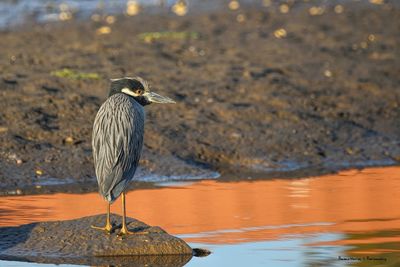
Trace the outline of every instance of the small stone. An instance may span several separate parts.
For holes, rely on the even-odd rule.
[[[236,18],[237,22],[241,23],[245,21],[246,19],[245,15],[241,14],[238,14]]]
[[[99,22],[101,20],[101,16],[98,14],[93,14],[91,17],[92,20],[96,22]]]
[[[10,58],[10,63],[14,63],[16,60],[16,56],[14,55],[13,54]]]
[[[348,147],[345,149],[348,154],[351,155],[355,153],[355,151],[350,147]]]
[[[67,137],[66,137],[64,141],[66,142],[64,143],[72,144],[74,141],[73,137],[69,136]]]
[[[283,5],[280,5],[279,9],[281,13],[285,14],[288,13],[290,8],[289,9],[289,5],[285,4],[281,4]]]
[[[111,32],[111,28],[108,26],[103,26],[101,27],[96,30],[96,34],[101,35],[110,34]]]
[[[178,1],[172,6],[172,10],[175,14],[179,16],[183,16],[187,14],[188,10],[188,8],[186,2],[182,0],[179,1]]]
[[[285,38],[287,35],[287,33],[285,29],[281,28],[274,31],[274,36],[279,39],[281,38]]]
[[[370,42],[374,42],[376,40],[376,36],[373,34],[369,34],[368,39]]]
[[[235,1],[230,1],[228,5],[229,9],[234,10],[235,10],[239,9],[240,5],[238,1],[234,0]]]
[[[209,255],[210,253],[211,255],[211,251],[207,250],[208,249],[198,248],[194,248],[193,251],[194,256],[199,257],[204,257]]]
[[[114,24],[116,20],[116,18],[115,17],[110,15],[111,16],[107,16],[106,18],[106,22],[109,24]]]
[[[60,13],[59,16],[59,20],[64,21],[70,20],[72,17],[72,13],[68,11],[64,11]]]
[[[239,133],[235,132],[231,134],[231,137],[235,139],[237,139],[241,137],[241,135]]]
[[[332,72],[329,70],[325,70],[324,72],[324,76],[329,78],[332,77]]]
[[[337,14],[339,14],[343,13],[344,9],[344,7],[343,6],[339,4],[340,5],[336,5],[334,8],[334,12]]]
[[[137,15],[140,11],[140,6],[138,2],[134,0],[129,0],[127,3],[126,14],[129,16],[133,16]]]
[[[324,8],[315,6],[311,7],[309,10],[309,14],[312,16],[322,15],[324,12]]]

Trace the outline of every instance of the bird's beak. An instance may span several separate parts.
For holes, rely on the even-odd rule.
[[[152,92],[146,92],[142,95],[150,102],[157,103],[172,103],[170,104],[176,103],[175,101],[170,98],[163,96],[160,95],[156,93]]]

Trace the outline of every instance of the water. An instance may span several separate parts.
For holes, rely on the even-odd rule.
[[[192,246],[206,248],[213,252],[209,257],[194,258],[185,266],[396,266],[400,265],[400,198],[400,166],[343,171],[338,174],[298,179],[280,179],[232,182],[223,182],[216,180],[195,181],[191,183],[179,183],[167,184],[162,188],[130,191],[127,197],[128,215],[139,219],[147,223],[160,226],[169,232],[182,238]],[[105,212],[104,201],[95,193],[87,194],[65,194],[0,197],[0,226],[16,225],[38,221],[71,219]],[[0,261],[0,266],[53,266],[33,263]],[[113,212],[120,212],[120,203],[115,203],[112,208]]]
[[[38,0],[0,0],[0,29],[5,29],[24,24],[31,24],[32,22],[45,23],[60,21],[67,21],[75,19],[84,19],[91,18],[97,22],[101,21],[104,16],[111,15],[137,15],[141,13],[149,14],[150,13],[156,14],[175,13],[180,16],[188,14],[192,14],[198,11],[211,11],[220,8],[228,9],[230,0],[221,0],[217,1],[213,0],[115,0],[111,1],[93,0],[50,0],[46,1]],[[313,6],[320,6],[326,8],[339,4],[354,2],[358,4],[363,4],[380,6],[379,1],[365,0],[316,0],[312,1],[304,0],[294,0],[290,1],[282,0],[265,1],[259,0],[239,0],[240,5],[248,5],[257,6],[260,8],[271,8],[271,12],[278,12],[279,5],[283,3],[290,3],[291,9],[304,8],[309,8]],[[382,3],[389,5],[398,6],[399,1],[393,0],[386,0]],[[183,3],[177,12],[173,7],[178,2]]]
[[[117,15],[121,14],[136,15],[143,12],[148,13],[163,13],[170,12],[171,7],[177,2],[174,0],[139,0],[135,1],[121,0],[106,1],[96,0],[87,0],[83,1],[73,0],[51,0],[47,1],[35,0],[26,0],[0,1],[0,28],[8,28],[32,21],[42,23],[58,21],[67,21],[73,19],[89,18],[93,15]],[[187,8],[207,10],[217,6],[212,0],[204,0],[202,1],[185,1]],[[129,3],[131,6],[130,12],[128,9]]]

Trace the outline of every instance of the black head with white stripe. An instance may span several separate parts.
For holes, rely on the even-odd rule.
[[[144,106],[153,103],[176,103],[172,99],[160,95],[150,91],[148,83],[143,79],[139,77],[123,77],[125,78],[112,79],[111,84],[109,96],[119,93],[123,93],[132,97],[139,103]]]

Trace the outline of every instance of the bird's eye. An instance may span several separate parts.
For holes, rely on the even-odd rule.
[[[144,92],[140,89],[137,89],[135,92],[136,94],[140,95]]]

